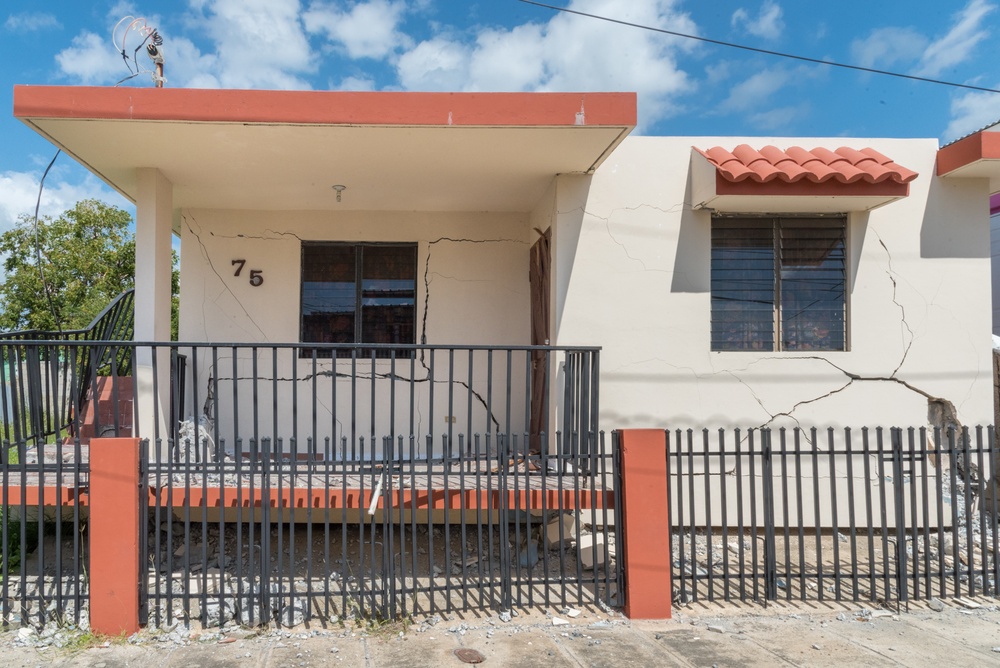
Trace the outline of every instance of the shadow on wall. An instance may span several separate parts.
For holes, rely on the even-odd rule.
[[[692,197],[692,172],[689,168],[688,172],[675,256],[671,293],[706,293],[711,291],[711,210],[693,210]],[[849,230],[850,258],[849,267],[851,274],[848,290],[854,289],[870,213],[866,211],[848,216]]]
[[[675,254],[671,293],[706,293],[710,291],[711,276],[710,272],[711,214],[707,211],[695,211],[692,207],[692,170],[688,168],[684,199]]]
[[[925,258],[988,258],[990,253],[989,224],[989,194],[985,179],[958,179],[946,180],[935,178],[930,181],[928,196],[920,231],[920,257]],[[964,207],[977,206],[969,202],[978,202],[975,225],[957,224],[953,204],[957,203]]]
[[[592,175],[561,175],[558,179],[556,194],[556,205],[554,231],[551,244],[553,277],[556,288],[555,295],[554,316],[555,330],[551,333],[557,337],[558,327],[561,322],[568,288],[574,269],[583,222],[586,214]]]

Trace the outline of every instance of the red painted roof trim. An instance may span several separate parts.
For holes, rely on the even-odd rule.
[[[636,93],[474,93],[290,91],[52,86],[21,86],[14,87],[14,117],[21,118],[164,121],[389,126],[446,126],[569,127],[636,126]]]
[[[990,131],[981,131],[941,148],[937,154],[937,176],[944,176],[956,170],[983,159],[989,159],[996,160],[1000,159],[1000,132]]]

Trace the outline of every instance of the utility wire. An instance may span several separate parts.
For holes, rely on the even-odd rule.
[[[965,89],[1000,94],[1000,90],[996,89],[952,82],[907,74],[814,58],[743,45],[669,30],[588,13],[557,6],[550,5],[532,0],[517,0],[520,2],[565,13],[572,14],[636,28],[751,52],[851,70]]]
[[[41,198],[45,180],[49,172],[62,150],[58,148],[56,153],[46,168],[40,181],[39,191],[37,196],[33,222],[36,257],[37,265],[43,287],[50,311],[53,317],[55,326],[59,332],[62,332],[60,320],[53,303],[50,289],[45,277],[42,260],[38,229],[38,218]]]

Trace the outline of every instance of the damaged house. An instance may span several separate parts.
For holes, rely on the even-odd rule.
[[[713,553],[742,564],[771,600],[782,582],[824,592],[823,554],[807,565],[804,538],[850,541],[852,564],[845,568],[833,542],[837,598],[925,596],[933,563],[911,572],[895,537],[923,526],[920,554],[941,556],[936,574],[995,592],[1000,566],[986,554],[985,519],[976,544],[967,518],[963,550],[979,544],[979,561],[948,557],[930,529],[960,525],[955,477],[943,494],[939,463],[963,467],[954,439],[945,451],[940,434],[993,421],[989,197],[1000,188],[1000,133],[986,130],[941,148],[935,139],[638,136],[634,93],[457,93],[268,91],[16,86],[13,114],[136,205],[135,333],[115,357],[112,344],[73,343],[8,365],[11,378],[41,359],[51,364],[38,398],[67,398],[67,408],[4,419],[18,447],[106,435],[145,438],[143,498],[154,529],[142,557],[150,614],[175,615],[167,577],[179,553],[191,574],[190,555],[158,513],[184,513],[184,533],[218,518],[261,531],[263,548],[282,550],[282,522],[321,522],[344,540],[359,530],[360,577],[337,580],[331,572],[309,600],[329,604],[330,591],[379,611],[452,592],[488,594],[500,610],[531,601],[534,583],[566,597],[566,581],[579,583],[580,598],[617,606],[646,590],[654,605],[639,614],[669,615],[671,567],[683,597],[714,577]],[[242,621],[305,610],[275,572],[263,571],[239,533],[234,552],[246,551],[249,600],[244,601],[243,572],[221,574],[219,601]],[[849,427],[911,427],[937,433],[936,452],[899,434],[851,443]],[[456,521],[480,538],[433,562],[433,540]],[[761,427],[799,427],[831,431],[772,451]],[[171,343],[171,248],[180,243],[180,340]],[[627,504],[630,473],[663,481],[654,496]],[[623,543],[644,571],[625,594]],[[978,430],[976,471],[992,471],[994,452]],[[984,475],[962,473],[966,499],[984,496]],[[622,444],[630,432],[648,440],[644,461]],[[432,542],[418,558],[416,535]],[[758,569],[757,542],[768,556]]]
[[[170,246],[179,236],[182,261],[180,341],[249,344],[368,344],[599,347],[599,416],[587,416],[603,429],[662,426],[985,424],[991,422],[989,196],[1000,176],[989,131],[939,150],[936,140],[629,136],[637,121],[633,94],[457,94],[237,91],[22,86],[15,89],[15,114],[137,205],[136,341],[169,339]],[[564,410],[566,359],[516,359],[489,367],[471,351],[452,361],[436,356],[435,380],[464,386],[460,406],[429,406],[428,384],[415,390],[413,428],[409,411],[391,430],[379,422],[390,383],[409,379],[412,351],[400,350],[390,370],[390,348],[380,350],[362,373],[384,379],[362,397],[338,387],[358,379],[358,360],[345,350],[321,350],[315,365],[306,351],[282,357],[265,375],[288,379],[258,387],[258,402],[276,402],[314,372],[333,374],[339,381],[317,389],[316,403],[344,416],[354,401],[355,434],[467,434],[503,424],[516,433],[555,431]],[[215,381],[250,374],[246,357],[233,369],[213,369],[208,358],[197,361],[204,386],[185,391],[184,418],[200,413]],[[317,428],[318,440],[344,438],[344,419]],[[487,398],[485,375],[490,369],[512,389]],[[427,352],[418,354],[412,378],[431,378]],[[271,436],[290,438],[292,415],[281,414]],[[248,416],[250,396],[219,409]],[[158,383],[162,406],[166,406],[167,383]]]

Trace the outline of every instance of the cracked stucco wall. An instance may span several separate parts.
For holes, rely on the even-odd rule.
[[[601,421],[603,428],[665,426],[684,428],[774,425],[845,426],[906,425],[919,426],[954,409],[954,418],[966,425],[992,422],[988,186],[984,180],[943,180],[935,177],[935,140],[894,140],[634,137],[626,140],[592,177],[561,176],[557,185],[555,234],[557,290],[554,326],[559,345],[602,344]],[[920,174],[907,198],[849,217],[849,351],[821,353],[710,352],[710,213],[691,208],[689,170],[691,146],[739,145],[870,146]]]
[[[279,343],[299,341],[301,240],[414,242],[418,245],[416,339],[430,344],[525,345],[529,339],[528,247],[532,236],[527,215],[518,214],[362,212],[259,212],[185,209],[181,215],[183,268],[181,282],[180,341]],[[363,362],[352,372],[349,360],[301,361],[287,351],[281,352],[276,365],[268,348],[257,355],[258,402],[267,415],[259,436],[296,436],[300,443],[312,434],[310,402],[313,385],[317,388],[318,440],[351,435],[371,435],[372,391],[375,396],[375,431],[381,435],[387,431],[389,395],[393,391],[404,408],[396,413],[396,432],[409,435],[411,418],[419,440],[431,433],[436,442],[445,431],[485,431],[485,424],[505,422],[504,403],[497,401],[488,408],[475,396],[467,403],[469,355],[457,352],[452,369],[445,352],[435,355],[433,384],[430,380],[430,358],[421,355],[411,370],[408,359],[391,368],[389,361]],[[253,368],[249,352],[240,352],[234,368],[232,356],[224,351],[215,370],[206,351],[199,358],[201,385],[197,401],[189,390],[187,414],[204,405],[209,374],[219,378],[220,424],[230,445],[234,436],[232,390],[238,388],[240,416],[252,415],[249,389]],[[479,357],[473,360],[472,391],[486,398],[487,366]],[[272,378],[278,378],[279,425],[276,430],[271,423]],[[446,419],[449,385],[461,401],[452,421]],[[290,405],[293,390],[302,404],[298,424],[292,424]],[[250,269],[260,269],[265,282],[257,288],[248,284]],[[351,404],[350,377],[354,372],[359,380],[357,402]],[[513,387],[524,388],[523,365],[514,369]],[[233,259],[247,260],[240,277],[234,276]],[[408,412],[410,387],[415,393],[413,416]],[[523,388],[512,404],[523,406]],[[524,414],[522,408],[510,411],[516,417]],[[495,370],[494,385],[504,376]],[[435,405],[429,405],[432,385]]]

